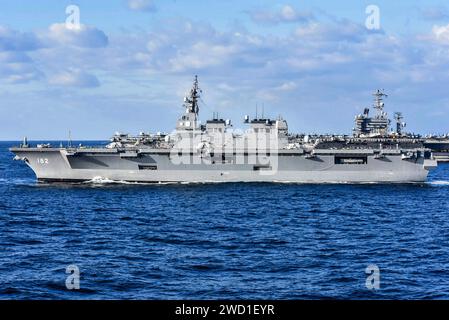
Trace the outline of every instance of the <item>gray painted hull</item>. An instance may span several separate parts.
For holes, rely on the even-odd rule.
[[[429,171],[435,165],[433,160],[425,160],[421,157],[413,159],[402,159],[400,154],[386,156],[380,159],[375,158],[372,154],[367,156],[367,162],[363,164],[335,164],[334,154],[323,154],[311,159],[299,154],[285,154],[276,156],[275,168],[256,170],[252,164],[236,164],[232,159],[227,163],[199,164],[178,164],[171,161],[168,154],[148,153],[126,158],[120,153],[92,153],[71,154],[65,149],[41,149],[13,148],[10,150],[27,163],[36,174],[37,179],[44,181],[81,181],[100,180],[142,182],[268,182],[319,183],[365,183],[369,182],[386,183],[425,182]],[[158,167],[154,170],[143,170],[142,166]]]

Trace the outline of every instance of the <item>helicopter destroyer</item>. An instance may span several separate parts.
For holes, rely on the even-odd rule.
[[[217,114],[203,125],[199,120],[199,101],[201,92],[196,76],[193,85],[183,101],[184,112],[177,121],[175,130],[170,134],[150,134],[142,133],[137,136],[115,134],[108,145],[99,147],[77,147],[67,146],[53,147],[49,144],[31,146],[25,138],[22,145],[9,149],[16,155],[14,159],[24,161],[35,173],[39,181],[56,182],[96,181],[100,180],[153,183],[164,182],[286,182],[309,183],[363,183],[367,182],[388,183],[425,182],[429,171],[437,166],[430,149],[424,147],[423,140],[400,132],[404,125],[399,122],[396,132],[389,132],[390,121],[384,109],[384,93],[378,90],[374,95],[377,114],[373,117],[369,117],[369,108],[355,118],[356,127],[352,136],[295,135],[288,132],[287,121],[281,117],[274,119],[245,116],[244,123],[249,127],[245,130],[235,130],[229,120],[220,119]]]

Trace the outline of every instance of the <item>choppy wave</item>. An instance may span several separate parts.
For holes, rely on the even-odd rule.
[[[0,178],[0,184],[11,185],[26,185],[35,184],[36,182],[36,180],[32,178]]]

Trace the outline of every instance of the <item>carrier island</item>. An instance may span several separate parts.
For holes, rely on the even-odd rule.
[[[202,124],[199,119],[199,103],[201,92],[196,76],[192,87],[184,100],[182,113],[176,123],[176,129],[170,134],[154,133],[141,133],[136,136],[116,133],[107,145],[93,147],[65,145],[53,146],[48,143],[32,145],[25,138],[21,145],[10,149],[15,155],[14,159],[22,161],[32,169],[39,181],[52,182],[80,182],[101,180],[152,183],[169,182],[272,182],[315,183],[402,183],[426,181],[429,171],[438,166],[431,149],[425,146],[425,139],[405,132],[401,113],[395,113],[396,126],[391,130],[391,122],[384,108],[385,93],[378,89],[374,94],[374,115],[370,115],[370,108],[366,108],[362,114],[356,116],[352,135],[315,135],[293,134],[288,131],[287,121],[281,117],[274,119],[244,116],[245,130],[235,130],[231,122],[216,116]]]

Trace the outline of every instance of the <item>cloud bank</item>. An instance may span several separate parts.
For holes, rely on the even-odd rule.
[[[281,34],[266,34],[239,27],[219,29],[210,24],[187,19],[165,20],[149,31],[133,30],[107,34],[99,28],[83,25],[79,30],[67,29],[64,24],[52,24],[47,29],[24,32],[0,26],[0,80],[6,84],[32,85],[44,92],[49,90],[59,102],[66,98],[83,100],[77,106],[81,111],[93,105],[105,114],[114,114],[114,105],[119,110],[137,108],[141,118],[122,119],[130,130],[147,115],[148,125],[163,130],[172,127],[174,118],[179,113],[182,96],[189,87],[193,75],[198,74],[205,93],[201,114],[206,117],[216,111],[229,118],[240,119],[243,113],[252,113],[256,104],[265,104],[266,113],[274,116],[284,114],[294,131],[311,132],[351,132],[353,116],[371,103],[371,90],[384,87],[391,95],[391,111],[403,111],[412,130],[429,132],[429,123],[449,122],[449,103],[446,84],[449,80],[449,24],[436,23],[425,33],[413,35],[393,35],[384,30],[370,31],[362,23],[345,19],[322,19],[310,14],[302,13],[287,5],[252,17],[255,24],[284,24],[290,30]],[[134,8],[143,8],[151,2],[134,2]],[[82,92],[99,92],[97,97],[86,95]],[[159,110],[160,117],[154,119],[154,110]],[[160,112],[161,106],[169,109]]]
[[[252,20],[257,23],[262,24],[269,24],[292,23],[304,23],[309,22],[315,19],[313,13],[306,11],[300,11],[296,9],[290,5],[285,5],[280,8],[276,10],[272,10],[262,9],[252,10],[248,12]]]

